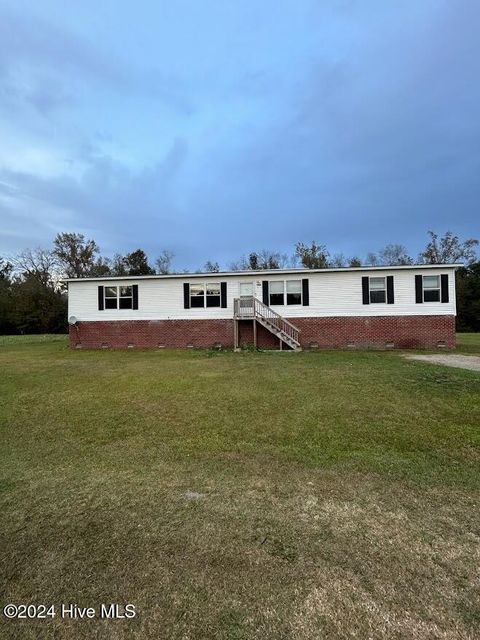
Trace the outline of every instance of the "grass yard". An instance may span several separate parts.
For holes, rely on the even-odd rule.
[[[1,509],[2,603],[72,603],[99,608],[101,603],[134,603],[138,615],[132,620],[77,620],[1,621],[0,638],[110,639],[257,640],[384,639],[478,639],[480,624],[479,564],[480,558],[480,374],[402,359],[397,352],[215,353],[196,351],[68,351],[64,337],[0,338]],[[460,335],[460,351],[480,354],[480,335]]]
[[[470,333],[461,333],[457,335],[457,351],[473,355],[480,354],[480,334]]]

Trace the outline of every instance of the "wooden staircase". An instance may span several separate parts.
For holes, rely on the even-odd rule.
[[[300,330],[287,320],[268,306],[253,296],[234,299],[235,341],[235,348],[238,349],[238,320],[253,320],[254,346],[257,346],[257,322],[264,327],[279,339],[279,345],[281,350],[283,344],[288,345],[293,351],[301,351],[299,338]]]

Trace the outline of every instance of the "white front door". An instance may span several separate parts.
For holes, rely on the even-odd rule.
[[[253,299],[254,291],[253,282],[241,282],[239,287],[240,299],[240,307],[242,315],[247,316],[253,316]]]

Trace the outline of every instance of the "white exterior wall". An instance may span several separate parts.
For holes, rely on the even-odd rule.
[[[455,315],[455,269],[448,267],[423,269],[419,267],[414,269],[367,270],[349,271],[306,272],[285,274],[247,276],[248,274],[205,277],[191,276],[153,279],[103,280],[94,281],[82,280],[68,282],[68,316],[74,316],[80,321],[188,319],[227,319],[233,317],[233,299],[239,297],[239,283],[253,281],[255,285],[255,295],[262,300],[262,280],[272,281],[309,279],[309,306],[271,306],[278,313],[286,317],[377,316],[421,315]],[[227,281],[227,308],[203,308],[183,309],[183,282],[214,282]],[[128,286],[138,284],[139,310],[98,310],[98,285]],[[429,275],[449,274],[449,303],[438,302],[417,304],[415,300],[415,278],[416,274]],[[362,276],[383,276],[394,275],[394,304],[362,304]]]

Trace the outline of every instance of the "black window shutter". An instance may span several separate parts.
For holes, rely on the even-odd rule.
[[[386,280],[387,288],[387,303],[390,304],[394,304],[394,277],[392,276],[387,276]]]
[[[416,275],[415,278],[415,287],[416,303],[423,303],[423,279],[422,275]]]
[[[222,282],[220,283],[221,293],[221,308],[226,308],[227,306],[227,282]]]
[[[134,310],[138,310],[138,285],[133,285],[132,288],[132,307]]]
[[[262,292],[263,302],[265,305],[269,305],[269,285],[268,281],[262,281]]]
[[[184,296],[184,308],[189,310],[190,306],[190,287],[189,283],[185,283],[183,284]]]
[[[369,296],[369,277],[362,277],[362,292],[363,304],[368,304],[370,303]]]
[[[441,302],[444,303],[448,303],[449,301],[449,291],[448,274],[442,274],[441,277]]]
[[[309,282],[308,278],[304,278],[306,279],[302,279],[302,296],[303,306],[309,306]]]
[[[104,310],[104,286],[98,286],[98,310]]]

